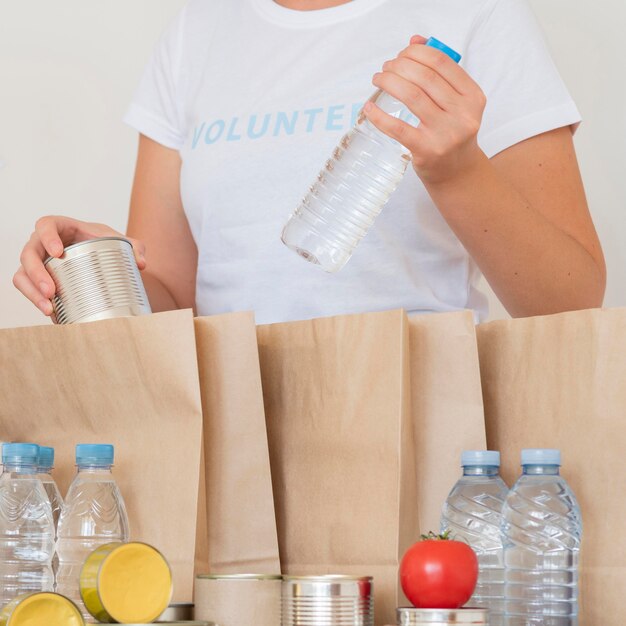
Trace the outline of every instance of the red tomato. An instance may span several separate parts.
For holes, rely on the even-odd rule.
[[[459,608],[469,600],[475,588],[478,576],[478,563],[476,555],[468,544],[448,539],[442,536],[438,537],[431,533],[427,538],[414,544],[405,554],[400,565],[400,574],[402,589],[409,600],[416,608]]]

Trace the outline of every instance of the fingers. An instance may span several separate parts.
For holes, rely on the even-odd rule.
[[[383,72],[390,72],[421,88],[438,107],[446,111],[453,111],[459,106],[460,94],[438,73],[425,65],[418,63],[407,57],[401,56],[383,64]]]
[[[446,54],[440,50],[420,43],[414,44],[413,43],[399,53],[399,57],[404,57],[410,59],[427,67],[439,74],[445,80],[461,95],[469,95],[475,92],[478,86],[462,68]]]
[[[145,251],[146,253],[145,245],[142,241],[126,236],[125,237],[132,245],[135,258],[137,265],[139,270],[144,270],[147,264],[145,257]]]
[[[385,112],[372,102],[368,101],[364,106],[363,111],[370,122],[383,133],[405,146],[412,153],[419,144],[420,129],[413,126]]]
[[[32,235],[29,241],[23,249],[20,258],[21,265],[25,274],[31,283],[40,292],[40,298],[49,299],[54,295],[56,287],[50,275],[43,264],[43,260],[46,256],[46,251],[36,231]],[[63,249],[61,246],[61,254]]]
[[[71,233],[66,231],[70,230],[69,225],[65,223],[65,218],[50,216],[40,218],[36,223],[35,228],[35,233],[47,254],[53,257],[59,257],[63,254],[64,244],[60,234],[63,233],[66,237],[65,241],[70,241],[75,228],[71,229]]]
[[[35,286],[27,275],[23,267],[20,267],[13,278],[13,284],[17,289],[46,315],[49,316],[53,314],[53,309],[51,301],[44,297],[39,289]]]

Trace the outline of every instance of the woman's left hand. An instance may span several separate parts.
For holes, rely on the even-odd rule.
[[[385,62],[381,72],[374,75],[373,84],[402,102],[421,121],[417,128],[384,112],[371,101],[364,106],[364,114],[378,129],[399,142],[411,151],[414,169],[425,184],[440,184],[457,177],[486,157],[477,144],[477,136],[486,102],[485,96],[476,82],[456,63],[440,50],[424,45],[427,39],[415,35],[408,46],[395,59]]]

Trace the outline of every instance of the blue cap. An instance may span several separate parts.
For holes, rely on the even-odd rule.
[[[457,63],[462,59],[461,55],[451,48],[442,42],[431,36],[427,41],[425,45],[431,47],[435,48],[443,52],[451,58]]]
[[[4,443],[2,447],[2,460],[3,464],[19,463],[37,465],[39,454],[39,447],[37,444],[27,443]]]
[[[89,465],[104,466],[113,464],[114,456],[114,446],[109,444],[76,444],[76,465]]]
[[[54,465],[54,448],[46,446],[39,446],[39,455],[38,466],[41,468],[52,469]]]
[[[463,451],[461,459],[461,464],[463,467],[470,466],[484,466],[482,465],[500,467],[500,453],[497,451],[471,451]]]
[[[521,453],[521,462],[522,466],[529,465],[554,465],[561,466],[561,454],[559,450],[555,449],[524,449]]]

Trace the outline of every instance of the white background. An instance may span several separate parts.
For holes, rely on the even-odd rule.
[[[39,216],[52,213],[65,214],[86,220],[104,222],[123,232],[125,226],[137,141],[136,133],[120,122],[143,67],[160,32],[185,1],[181,0],[59,0],[3,0],[0,4],[0,328],[49,322],[13,288],[11,281],[21,249]],[[626,306],[626,119],[626,61],[621,43],[626,25],[626,2],[622,0],[532,0],[560,69],[583,114],[584,122],[575,139],[590,205],[604,248],[608,266],[607,306]],[[492,319],[506,315],[496,299],[492,297]]]

